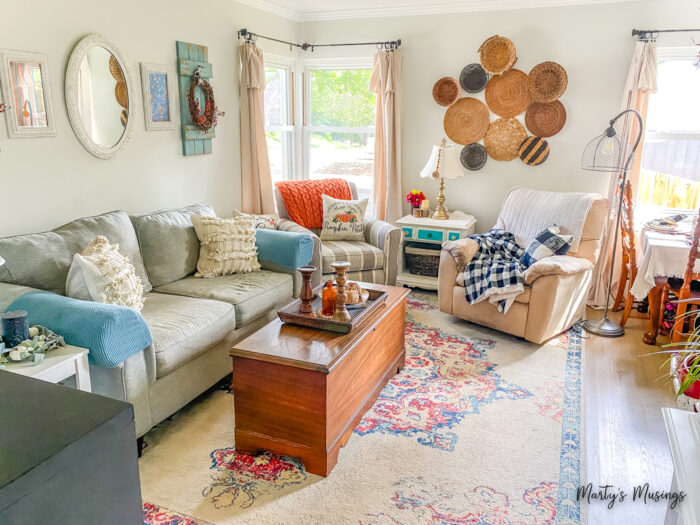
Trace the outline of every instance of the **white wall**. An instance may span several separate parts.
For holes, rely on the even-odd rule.
[[[431,92],[433,83],[442,76],[458,77],[463,66],[478,61],[478,48],[483,41],[494,34],[506,35],[516,43],[519,58],[516,67],[527,72],[537,63],[547,60],[559,62],[566,68],[569,80],[568,88],[562,99],[568,113],[567,124],[561,132],[550,139],[551,153],[546,163],[538,167],[525,166],[520,160],[501,162],[490,159],[481,171],[468,173],[463,179],[447,181],[447,206],[452,209],[461,209],[477,217],[480,232],[489,229],[495,222],[504,196],[509,189],[518,185],[555,191],[607,191],[608,174],[580,170],[580,156],[586,143],[605,128],[608,120],[618,112],[624,83],[635,39],[630,36],[632,28],[656,29],[700,26],[700,13],[697,0],[659,0],[653,1],[489,12],[303,23],[300,38],[311,43],[350,41],[401,39],[404,61],[403,84],[403,194],[413,188],[422,188],[434,203],[437,192],[437,182],[419,178],[419,172],[426,161],[433,143],[438,143],[445,134],[442,125],[445,109],[433,102]],[[661,37],[659,44],[692,45],[689,34]],[[317,49],[313,56],[331,56],[327,50]],[[358,54],[357,48],[347,48],[350,55]],[[333,57],[340,52],[334,48]]]
[[[237,30],[246,27],[257,32],[295,40],[298,24],[248,7],[231,0],[209,0],[199,3],[181,0],[127,0],[117,3],[100,0],[39,0],[32,2],[30,13],[24,0],[1,0],[1,13],[26,13],[3,22],[0,32],[0,49],[14,49],[46,53],[48,57],[57,127],[57,137],[8,140],[4,115],[0,115],[0,236],[49,229],[75,218],[116,209],[139,212],[189,204],[198,201],[210,201],[220,215],[230,214],[233,207],[240,205],[240,166],[239,143]],[[100,33],[121,47],[136,82],[136,126],[126,149],[115,158],[107,161],[94,158],[77,141],[68,120],[63,89],[66,66],[72,49],[81,38],[92,33]],[[179,125],[179,107],[175,108],[178,125],[176,130],[146,132],[144,128],[139,63],[143,61],[169,65],[176,75],[176,39],[208,46],[217,103],[226,113],[216,130],[212,156],[183,157]],[[260,41],[260,48],[278,54],[289,54],[289,47]]]

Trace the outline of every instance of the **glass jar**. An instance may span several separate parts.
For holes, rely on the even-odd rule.
[[[333,285],[332,281],[330,279],[324,288],[322,292],[322,315],[327,317],[331,317],[334,315],[336,307],[337,289]]]

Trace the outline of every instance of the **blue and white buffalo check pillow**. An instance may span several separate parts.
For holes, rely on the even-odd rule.
[[[520,260],[521,264],[528,268],[536,262],[552,255],[565,255],[570,249],[573,239],[573,235],[562,235],[558,226],[555,225],[539,233],[535,238],[527,247]]]

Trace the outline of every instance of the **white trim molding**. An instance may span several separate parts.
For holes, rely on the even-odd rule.
[[[388,7],[378,7],[335,9],[318,9],[311,11],[296,10],[288,7],[283,7],[269,0],[236,0],[240,3],[298,22],[320,21],[350,19],[408,16],[417,16],[485,11],[513,10],[517,9],[536,8],[616,3],[642,1],[640,0],[444,0],[408,1]],[[285,4],[290,3],[285,0]]]

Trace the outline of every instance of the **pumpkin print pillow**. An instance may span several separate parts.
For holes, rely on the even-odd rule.
[[[322,195],[323,203],[323,222],[320,236],[320,240],[350,241],[364,241],[364,227],[365,223],[364,219],[365,213],[368,203],[368,199],[355,201],[351,200],[342,200],[336,199],[324,194]]]

